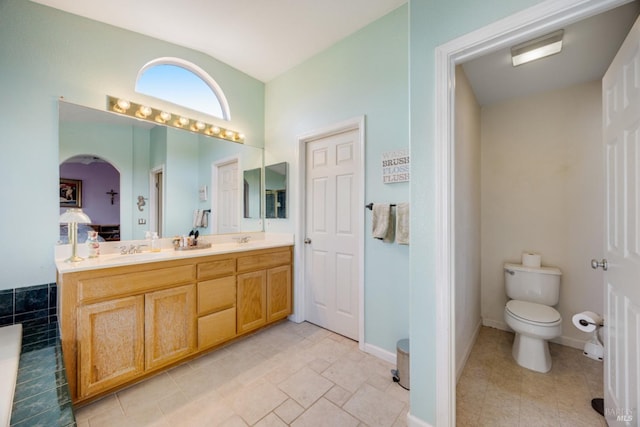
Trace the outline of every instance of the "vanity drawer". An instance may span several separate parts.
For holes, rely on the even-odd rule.
[[[287,248],[288,249],[264,253],[258,253],[251,255],[238,257],[237,262],[237,270],[240,272],[269,268],[275,266],[291,263],[291,250]]]
[[[78,302],[84,303],[88,301],[94,301],[124,295],[133,295],[143,293],[149,290],[155,290],[164,287],[184,284],[195,281],[196,272],[194,264],[181,266],[162,268],[158,268],[151,270],[113,275],[105,275],[78,280]]]
[[[201,315],[218,311],[234,306],[236,301],[236,283],[235,276],[229,276],[227,277],[210,280],[198,283],[197,288],[198,315]]]
[[[216,277],[224,276],[235,273],[235,258],[223,258],[217,260],[206,262],[199,263],[197,267],[197,276],[199,280],[215,278]]]
[[[204,349],[216,345],[235,337],[236,333],[236,307],[232,308],[198,318],[198,349]]]

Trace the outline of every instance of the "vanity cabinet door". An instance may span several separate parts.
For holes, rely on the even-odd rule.
[[[292,292],[291,279],[291,265],[285,265],[267,270],[267,323],[284,318],[291,313]]]
[[[267,306],[266,301],[267,279],[267,275],[265,270],[258,271],[240,274],[237,277],[237,330],[238,334],[258,328],[266,324],[267,320]]]
[[[145,294],[145,364],[147,370],[175,362],[195,351],[197,338],[196,331],[197,318],[196,303],[196,285],[192,284],[153,292]]]
[[[79,307],[78,331],[79,363],[79,397],[88,397],[96,394],[132,379],[143,373],[144,369],[144,296],[133,296]]]

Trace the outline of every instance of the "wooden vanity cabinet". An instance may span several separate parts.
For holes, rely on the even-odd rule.
[[[145,294],[145,341],[145,369],[151,369],[167,365],[180,360],[194,352],[196,348],[196,284],[182,286],[153,292]]]
[[[197,290],[198,312],[198,349],[201,350],[210,348],[236,337],[236,279],[235,274],[236,258],[232,257],[198,264],[198,284]]]
[[[73,404],[84,403],[227,342],[243,334],[285,317],[291,313],[291,274],[292,246],[162,261],[116,267],[58,273],[59,317],[64,360]]]
[[[291,314],[292,300],[292,282],[291,273],[292,253],[291,246],[280,250],[256,251],[250,256],[239,256],[238,261],[237,290],[238,294],[237,301],[237,329],[239,334],[256,329],[268,323],[284,318]]]
[[[239,334],[256,329],[266,324],[267,320],[267,282],[265,269],[257,271],[245,273],[237,275],[237,302],[238,306],[237,317],[237,330]]]
[[[273,268],[267,270],[267,322],[273,322],[284,318],[291,314],[292,310],[292,273],[291,264],[285,265]]]
[[[78,337],[79,347],[79,365],[78,370],[80,397],[87,397],[135,378],[144,372],[144,298],[140,296],[133,296],[109,301],[86,305],[79,307]]]

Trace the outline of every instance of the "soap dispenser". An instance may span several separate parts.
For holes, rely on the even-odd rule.
[[[159,237],[157,232],[153,232],[151,239],[151,252],[160,252],[161,250]]]

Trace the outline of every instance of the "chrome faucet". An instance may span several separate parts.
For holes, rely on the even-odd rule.
[[[247,235],[243,236],[233,238],[240,244],[244,243],[248,243],[251,238],[251,236]]]

